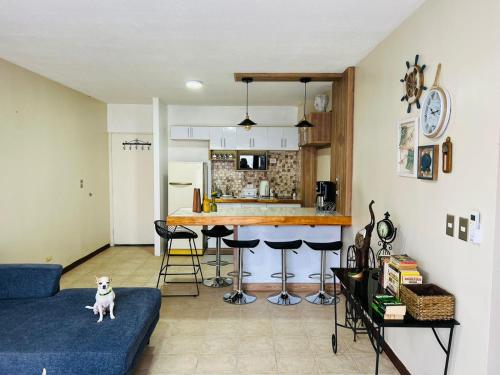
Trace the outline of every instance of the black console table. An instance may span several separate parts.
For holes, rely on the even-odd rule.
[[[335,304],[334,312],[335,318],[335,327],[332,336],[332,346],[334,353],[337,353],[338,341],[337,328],[340,327],[351,329],[354,335],[354,341],[356,341],[356,336],[360,334],[367,334],[374,349],[376,354],[375,373],[377,375],[379,368],[379,357],[383,350],[385,328],[431,328],[436,339],[446,356],[444,371],[445,375],[447,374],[454,327],[460,323],[455,320],[427,321],[419,321],[407,314],[402,321],[397,321],[385,320],[378,314],[372,310],[371,304],[373,300],[373,296],[377,294],[387,294],[379,283],[380,269],[371,269],[364,272],[362,278],[356,279],[349,277],[349,273],[355,271],[351,269],[341,268],[331,268],[334,275],[334,284],[339,280],[341,285],[341,292],[345,295],[346,299],[345,320],[343,324],[338,322],[337,309],[337,305]],[[449,329],[449,335],[447,344],[443,343],[436,331],[437,328],[444,328]]]

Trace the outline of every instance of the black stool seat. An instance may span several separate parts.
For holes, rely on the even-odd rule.
[[[231,235],[234,231],[229,229],[223,225],[216,225],[210,229],[203,229],[202,232],[205,235],[209,237],[215,237],[213,238],[221,237],[225,237]]]
[[[300,248],[302,244],[302,240],[295,240],[293,241],[285,241],[281,242],[267,241],[263,241],[271,248],[281,250],[292,250]]]
[[[341,250],[343,245],[342,241],[338,241],[321,243],[305,241],[303,242],[312,249],[314,250],[323,251],[336,251]]]
[[[255,248],[260,242],[261,241],[257,239],[255,240],[237,240],[223,239],[223,242],[228,246],[234,248]]]
[[[174,239],[195,239],[199,236],[195,232],[188,228],[183,226],[168,226],[166,222],[162,220],[156,220],[155,225],[156,231],[159,236],[167,240]]]

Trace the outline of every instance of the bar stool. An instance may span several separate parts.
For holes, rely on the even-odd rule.
[[[228,246],[234,248],[238,248],[238,271],[230,272],[228,274],[229,276],[238,277],[237,285],[236,289],[231,293],[227,293],[223,296],[223,300],[228,303],[240,305],[247,304],[254,302],[258,297],[251,295],[244,292],[242,288],[242,279],[247,276],[251,276],[251,273],[243,271],[243,249],[248,248],[251,253],[255,253],[252,249],[256,247],[260,242],[260,240],[235,240],[223,239],[224,243]]]
[[[196,286],[196,294],[184,294],[162,295],[162,297],[185,296],[191,296],[195,297],[199,295],[198,280],[198,272],[201,276],[201,283],[203,280],[203,275],[200,262],[196,248],[195,239],[199,237],[195,232],[190,229],[183,226],[167,226],[166,221],[160,220],[156,220],[154,223],[157,234],[164,239],[168,241],[165,248],[159,273],[156,288],[158,288],[161,276],[163,276],[164,283],[167,283],[166,276],[181,275],[194,275],[194,282],[188,281],[172,281],[169,283],[194,283]],[[186,264],[170,264],[169,262],[171,253],[172,241],[175,239],[187,239],[190,247],[191,259],[192,265]],[[188,272],[168,273],[168,267],[193,267],[193,272]],[[167,258],[166,263],[165,262],[165,257]],[[197,262],[195,263],[195,257]]]
[[[291,278],[295,276],[293,273],[288,273],[286,267],[286,251],[290,250],[297,254],[295,250],[299,248],[302,244],[302,240],[297,240],[293,241],[277,242],[268,241],[264,241],[269,247],[274,249],[281,250],[281,265],[282,267],[281,272],[273,273],[270,277],[276,278],[280,278],[282,281],[282,287],[280,293],[267,297],[268,301],[274,304],[283,305],[292,305],[297,304],[301,302],[301,297],[290,293],[287,290],[287,279]]]
[[[333,275],[325,273],[326,253],[327,251],[331,251],[338,255],[337,251],[341,250],[343,245],[342,241],[329,242],[325,243],[319,243],[304,241],[305,244],[312,249],[321,252],[320,268],[321,266],[320,272],[309,275],[309,278],[317,278],[319,275],[320,284],[320,288],[318,292],[307,296],[304,298],[309,302],[314,304],[323,305],[327,305],[336,304],[339,300],[339,296],[332,296],[325,292],[325,279],[331,279]]]
[[[227,277],[221,277],[220,272],[220,267],[230,264],[230,262],[222,261],[220,252],[221,248],[221,238],[231,235],[234,231],[229,229],[223,225],[216,225],[210,229],[203,229],[202,232],[205,236],[216,238],[216,257],[215,261],[210,261],[205,264],[216,267],[216,276],[211,278],[204,279],[203,284],[208,287],[218,288],[230,286],[233,282],[231,278]]]

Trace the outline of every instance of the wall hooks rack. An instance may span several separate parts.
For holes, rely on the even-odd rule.
[[[122,143],[124,151],[125,150],[126,150],[128,146],[128,150],[132,150],[135,146],[135,150],[139,149],[144,150],[146,147],[148,151],[149,149],[150,151],[151,143],[149,142],[140,140],[136,138],[137,139],[135,139],[131,141],[127,141]]]

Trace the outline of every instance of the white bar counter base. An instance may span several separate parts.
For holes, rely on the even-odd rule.
[[[270,277],[272,273],[280,271],[280,251],[269,248],[263,241],[277,241],[304,240],[314,242],[332,242],[341,240],[341,226],[351,225],[351,217],[335,213],[317,212],[315,208],[292,207],[228,207],[212,213],[195,213],[189,208],[181,208],[167,216],[167,225],[182,225],[186,226],[199,225],[222,225],[233,226],[235,231],[235,238],[243,240],[260,239],[260,244],[254,249],[255,255],[244,249],[244,270],[253,274],[244,278],[244,284],[270,283],[278,285],[279,281]],[[320,252],[311,249],[304,243],[296,255],[292,251],[287,252],[287,271],[295,274],[294,279],[289,279],[289,283],[318,283],[317,279],[310,279],[307,275],[320,272]],[[340,266],[340,256],[328,251],[326,265],[326,269]]]

